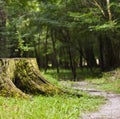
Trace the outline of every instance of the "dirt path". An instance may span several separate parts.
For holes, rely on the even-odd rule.
[[[91,95],[95,95],[104,96],[107,100],[106,105],[105,103],[102,107],[101,105],[100,109],[96,112],[91,113],[87,114],[83,114],[81,118],[84,119],[120,119],[120,96],[119,94],[115,94],[108,92],[97,90],[93,88],[87,88],[90,87],[95,87],[93,86],[95,85],[84,82],[77,82],[77,83],[73,85],[73,88],[85,91],[91,94]]]

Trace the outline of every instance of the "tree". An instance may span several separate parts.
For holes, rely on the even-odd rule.
[[[115,0],[110,0],[112,1],[106,0],[83,0],[85,1],[79,0],[80,1],[68,0],[65,1],[61,0],[55,0],[43,1],[37,0],[27,1],[19,0],[19,2],[10,0],[12,1],[6,0],[8,1],[3,1],[4,15],[6,16],[3,33],[1,35],[7,45],[8,52],[10,57],[36,57],[39,67],[47,69],[49,64],[54,68],[55,68],[59,71],[60,68],[66,68],[71,69],[74,78],[76,78],[76,72],[77,68],[84,67],[83,60],[86,62],[88,68],[93,68],[99,66],[102,70],[102,71],[106,70],[110,70],[120,66],[120,54],[119,37],[119,27],[120,29],[119,16],[120,11],[119,8],[119,1]],[[99,60],[99,62],[95,62]]]
[[[117,40],[117,38],[113,38],[113,35],[110,34],[118,35],[117,34],[117,33],[119,29],[119,23],[117,19],[120,19],[115,15],[119,15],[119,12],[118,7],[119,1],[112,1],[106,0],[104,4],[102,4],[102,1],[98,2],[97,0],[94,0],[95,5],[98,7],[102,14],[101,19],[101,24],[94,27],[96,32],[97,32],[98,36],[98,40],[100,44],[99,43],[100,51],[99,49],[100,55],[100,64],[102,69],[105,70],[110,70],[114,68],[119,66],[120,65],[116,62],[119,60],[120,60],[118,56],[116,58],[116,53],[117,55],[119,51],[117,49],[115,54],[115,51],[114,53],[115,48],[114,44]]]
[[[25,98],[29,97],[28,94],[35,94],[52,95],[57,94],[70,93],[60,89],[46,80],[46,79],[42,77],[37,66],[37,64],[36,59],[26,58],[1,58],[0,61],[0,95],[8,97],[9,96],[19,97],[23,97]],[[10,57],[21,57],[25,56],[25,51],[30,51],[29,46],[30,43],[33,43],[33,44],[36,49],[36,39],[33,41],[32,42],[30,38],[30,42],[28,42],[28,38],[32,37],[31,36],[31,34],[29,31],[28,26],[33,28],[34,26],[30,26],[30,21],[25,14],[25,16],[22,14],[25,13],[20,7],[21,5],[23,6],[24,4],[24,10],[26,10],[28,6],[27,2],[21,1],[21,3],[16,2],[12,2],[8,1],[8,3],[6,2],[6,13],[8,15],[3,24],[1,25],[4,26],[6,28],[6,32],[4,32],[7,35],[6,38],[11,34],[7,34],[8,33],[7,32],[14,33],[10,36],[10,46],[12,42],[11,41],[16,40],[13,44],[13,46],[9,49],[12,51],[17,51],[17,53],[13,54],[13,52],[10,52]],[[12,10],[11,6],[15,6],[14,7],[19,10],[15,13],[13,10],[13,17],[8,14],[10,12],[12,12]],[[37,28],[35,26],[34,32],[35,35],[40,33],[37,33],[35,32]],[[3,14],[5,12],[1,12],[2,15]],[[27,43],[29,43],[28,46],[27,47]],[[7,10],[11,10],[9,11],[7,11]],[[4,18],[4,17],[5,16],[1,17]],[[15,44],[16,42],[17,44],[17,45]],[[19,21],[18,19],[19,16]],[[3,19],[2,22],[3,23]]]

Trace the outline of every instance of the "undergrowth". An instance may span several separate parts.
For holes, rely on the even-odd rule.
[[[115,93],[120,93],[120,69],[116,69],[116,70],[104,73],[103,72],[103,76],[101,78],[97,78],[91,79],[89,78],[86,80],[93,84],[97,86],[94,86],[98,89],[104,90]]]
[[[94,87],[95,88],[103,90],[110,91],[116,93],[120,93],[120,69],[112,70],[114,71],[104,72],[105,73],[99,71],[101,70],[98,69],[94,69],[94,71],[91,71],[86,69],[80,70],[78,68],[77,73],[77,80],[75,81],[86,81],[92,83]],[[57,80],[62,81],[60,80],[65,80],[63,81],[67,80],[69,86],[70,83],[75,83],[72,80],[72,75],[70,70],[61,70],[59,74],[56,73],[56,70],[51,70],[53,69],[49,70],[48,69],[47,73],[45,73],[46,78],[51,80],[51,81],[57,85],[60,85]],[[44,76],[44,71],[42,71],[42,72]]]

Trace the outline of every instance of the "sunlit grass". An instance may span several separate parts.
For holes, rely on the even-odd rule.
[[[116,70],[109,72],[103,74],[103,77],[99,78],[94,78],[92,79],[88,78],[87,81],[89,81],[89,82],[94,84],[98,86],[95,87],[102,90],[110,91],[108,92],[120,93],[120,69],[116,69]]]
[[[32,99],[28,100],[23,99],[7,98],[0,97],[0,119],[80,119],[81,114],[85,112],[97,110],[99,106],[105,102],[104,98],[101,97],[91,96],[83,92],[78,92],[83,95],[79,98],[75,96],[68,95],[64,95],[46,96],[41,96],[41,95],[33,97]],[[42,71],[42,75],[48,80],[54,84],[62,88],[65,88],[58,82],[57,77],[58,77],[57,73],[54,72],[56,71],[48,71],[47,75],[43,72]],[[53,72],[53,75],[50,74]],[[64,70],[64,74],[66,74],[65,72]],[[69,78],[69,74],[68,72],[68,76]]]
[[[68,96],[67,95],[61,96],[48,97],[42,96],[35,97],[31,100],[27,100],[10,98],[6,98],[0,97],[0,119],[77,119],[79,118],[81,113],[88,111],[93,111],[97,109],[100,104],[104,102],[102,98],[98,97],[91,97],[85,94],[84,96],[80,98]]]
[[[103,73],[99,71],[101,70],[97,69],[96,69],[93,71],[85,69],[81,70],[78,69],[77,72],[77,81],[87,81],[96,85],[95,87],[94,85],[94,87],[99,89],[113,92],[118,93],[120,93],[120,69],[117,69],[109,72]],[[58,74],[57,75],[56,70],[48,70],[46,74],[45,72],[45,77],[49,80],[49,79],[54,83],[57,85],[60,85],[57,80],[66,80],[66,79],[71,81],[72,79],[72,75],[70,70],[68,70],[62,69],[60,72],[60,74]],[[42,72],[43,73],[44,75],[44,72]]]
[[[104,90],[116,93],[120,93],[120,79],[113,80],[109,79],[109,80],[105,78],[100,78],[98,79],[93,79],[95,80],[91,79],[93,80],[88,80],[89,82],[94,84],[97,86],[94,86],[98,89]]]

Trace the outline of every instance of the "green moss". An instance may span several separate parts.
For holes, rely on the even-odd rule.
[[[53,85],[42,77],[37,66],[36,61],[35,59],[5,59],[5,68],[1,75],[0,80],[0,84],[2,87],[2,83],[4,85],[1,91],[0,92],[1,95],[6,96],[19,97],[23,95],[23,98],[25,94],[23,92],[27,93],[28,94],[42,94],[46,95],[50,94],[51,95],[62,92],[62,90]]]

